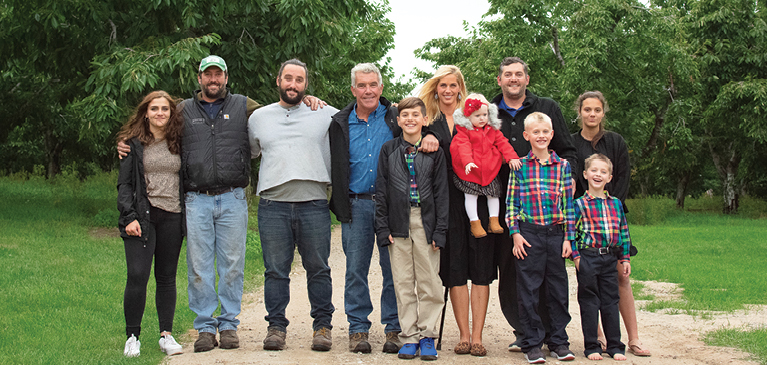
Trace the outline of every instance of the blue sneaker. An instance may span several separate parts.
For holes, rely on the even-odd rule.
[[[434,339],[429,337],[421,339],[419,342],[420,350],[420,356],[421,360],[429,361],[438,359],[438,355],[434,345]]]
[[[398,353],[398,358],[403,359],[411,359],[415,358],[417,353],[418,353],[419,348],[419,344],[417,343],[406,343],[401,347]]]

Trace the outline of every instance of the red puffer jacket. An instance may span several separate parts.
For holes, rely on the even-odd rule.
[[[463,180],[485,186],[489,185],[499,172],[502,163],[519,158],[507,139],[500,130],[501,123],[497,116],[498,110],[496,105],[490,104],[488,112],[490,122],[481,129],[475,128],[464,114],[461,109],[456,110],[453,116],[456,126],[456,134],[451,142],[450,151],[452,158],[453,169],[457,176]],[[472,161],[479,168],[473,168],[469,174],[465,175],[465,166]]]

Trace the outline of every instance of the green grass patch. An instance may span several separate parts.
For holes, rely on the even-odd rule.
[[[630,225],[632,238],[640,253],[632,260],[632,276],[636,279],[677,283],[681,285],[686,304],[683,310],[732,310],[742,308],[744,304],[767,304],[767,297],[763,294],[767,289],[767,275],[760,275],[767,266],[767,257],[762,254],[767,248],[767,221],[707,213],[693,213],[681,212],[653,226]]]
[[[708,345],[731,347],[736,347],[741,349],[746,352],[753,354],[755,360],[764,365],[767,364],[767,327],[762,326],[761,328],[753,329],[729,329],[725,328],[707,333],[704,337],[704,342]]]
[[[105,364],[158,364],[163,358],[157,342],[159,332],[154,297],[155,285],[153,279],[149,280],[146,309],[142,324],[142,353],[139,358],[127,359],[122,356],[124,341],[123,293],[126,273],[123,243],[116,230],[116,173],[105,173],[83,181],[65,176],[50,182],[33,175],[26,180],[16,177],[0,178],[0,288],[0,352],[3,364],[46,364],[50,363]],[[177,283],[178,298],[173,331],[178,337],[192,327],[194,315],[188,308],[185,251],[183,246],[178,270]],[[247,288],[252,290],[263,282],[263,269],[258,233],[251,229],[248,233],[245,281]],[[256,221],[252,214],[251,223]]]
[[[631,284],[632,290],[635,300],[645,300],[647,301],[656,299],[654,295],[645,291],[645,286],[642,282],[632,281]]]

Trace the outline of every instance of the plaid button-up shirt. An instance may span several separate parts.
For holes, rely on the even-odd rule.
[[[630,237],[626,219],[620,199],[610,196],[605,190],[606,198],[596,198],[587,191],[582,197],[575,200],[576,230],[576,239],[572,241],[573,259],[580,257],[579,250],[589,248],[611,247],[619,249],[618,257],[620,262],[630,262]]]
[[[418,152],[417,150],[420,144],[421,140],[419,140],[413,147],[408,147],[405,156],[405,160],[409,171],[410,177],[410,186],[409,191],[410,201],[414,203],[420,203],[420,195],[419,195],[415,169],[414,166],[414,159]]]
[[[531,151],[527,156],[521,159],[522,167],[516,171],[511,171],[508,184],[507,198],[506,222],[511,235],[519,232],[518,221],[541,225],[562,224],[565,232],[565,240],[571,240],[575,239],[573,200],[573,188],[570,165],[567,161],[559,158],[554,151],[547,162],[541,162]]]

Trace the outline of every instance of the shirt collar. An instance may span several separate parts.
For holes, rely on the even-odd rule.
[[[542,165],[558,164],[562,161],[559,157],[555,152],[556,151],[550,150],[551,155],[548,162],[543,164],[533,152],[532,150],[531,150],[526,157],[528,160],[532,160],[536,161]]]
[[[369,122],[373,119],[377,118],[380,112],[386,110],[386,108],[379,100],[378,105],[374,111],[370,113],[370,114],[367,119],[367,122]],[[356,102],[352,111],[352,115],[358,120],[360,120],[357,114],[356,110],[358,106]]]
[[[585,199],[588,200],[603,199],[593,196],[587,189],[586,192],[584,194]],[[609,193],[605,190],[604,192],[605,196],[605,200],[610,198],[610,197]]]

